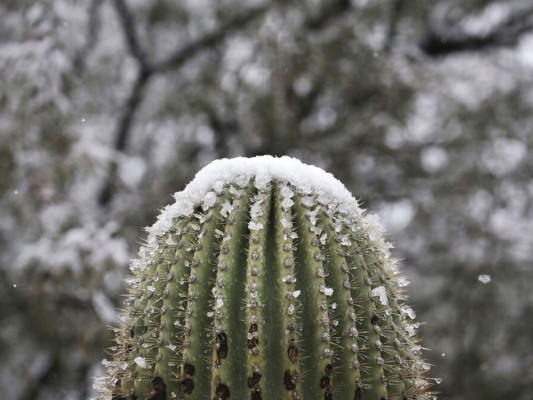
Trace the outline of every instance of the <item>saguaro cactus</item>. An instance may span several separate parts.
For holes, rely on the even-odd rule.
[[[429,367],[420,357],[421,347],[415,334],[414,311],[404,303],[406,280],[398,277],[396,262],[389,257],[389,245],[383,239],[376,219],[364,214],[354,199],[341,183],[320,169],[286,157],[278,159],[268,156],[251,159],[241,158],[215,161],[200,172],[184,191],[176,194],[176,203],[164,209],[155,225],[149,229],[148,241],[131,265],[130,292],[117,337],[114,361],[107,361],[108,375],[104,377],[102,399],[122,400],[205,399],[377,400],[430,399],[430,379],[423,377]]]

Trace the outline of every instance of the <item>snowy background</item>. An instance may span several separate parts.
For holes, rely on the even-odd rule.
[[[533,8],[530,0],[455,0],[423,1],[315,0],[289,1],[229,0],[147,0],[7,0],[0,3],[0,318],[0,385],[3,397],[16,400],[90,399],[93,377],[112,342],[109,327],[115,322],[129,262],[158,213],[200,168],[216,158],[265,154],[293,156],[326,169],[340,179],[365,207],[380,214],[408,279],[412,305],[420,319],[433,375],[441,377],[441,399],[530,399],[533,388]]]

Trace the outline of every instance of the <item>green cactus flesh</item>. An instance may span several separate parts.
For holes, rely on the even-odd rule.
[[[420,357],[421,347],[415,333],[414,313],[404,302],[405,280],[398,277],[396,262],[389,257],[388,245],[383,239],[375,219],[364,214],[343,186],[329,174],[289,158],[260,157],[255,159],[222,160],[214,163],[183,192],[177,194],[177,204],[167,208],[151,231],[147,245],[141,248],[140,258],[132,262],[129,295],[117,337],[114,360],[106,362],[109,374],[103,379],[102,399],[123,400],[203,399],[328,400],[428,399],[434,397],[429,391],[430,379],[423,376],[429,367]]]

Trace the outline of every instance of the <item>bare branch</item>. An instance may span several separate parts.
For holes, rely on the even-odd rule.
[[[217,29],[192,42],[176,52],[159,64],[151,65],[146,54],[141,45],[136,31],[134,17],[127,5],[125,0],[115,0],[113,3],[121,22],[130,53],[139,64],[139,74],[133,86],[116,128],[115,134],[114,151],[119,152],[124,152],[127,146],[135,115],[142,102],[144,91],[151,77],[156,74],[179,68],[187,61],[202,51],[214,47],[223,41],[229,34],[245,28],[269,10],[275,1],[263,6],[246,11],[223,24]],[[113,198],[118,182],[116,162],[112,162],[109,168],[108,176],[98,196],[98,203],[102,206],[107,206]]]
[[[115,135],[114,150],[117,152],[124,152],[126,148],[131,130],[134,121],[135,115],[142,101],[144,91],[152,75],[151,73],[141,69],[134,84],[116,128]],[[111,201],[117,182],[117,166],[116,162],[112,162],[108,174],[108,178],[103,187],[98,197],[98,202],[101,206],[105,206]]]
[[[85,66],[85,60],[88,53],[93,49],[97,42],[100,28],[100,16],[99,12],[100,8],[103,3],[103,0],[92,0],[89,6],[88,13],[88,19],[86,39],[84,44],[77,52],[74,57],[73,63],[76,70],[81,74],[84,72]]]
[[[211,48],[217,45],[227,38],[228,36],[236,31],[241,30],[245,28],[267,12],[271,7],[273,2],[265,5],[245,11],[241,14],[234,17],[213,31],[188,44],[171,55],[165,60],[157,64],[153,68],[155,72],[165,72],[180,67],[187,61],[205,49]]]
[[[524,10],[522,9],[517,10],[490,31],[484,34],[474,35],[461,32],[454,32],[438,33],[432,30],[423,41],[419,45],[423,52],[432,57],[446,56],[453,53],[469,51],[480,51],[491,48],[514,46],[523,35],[533,30],[533,8]]]
[[[390,12],[386,38],[384,43],[383,50],[384,52],[388,52],[392,48],[396,34],[398,24],[405,4],[405,0],[392,0],[390,7]]]
[[[127,143],[127,133],[130,129],[133,122],[134,115],[138,108],[142,100],[142,96],[145,88],[151,76],[152,75],[141,71],[138,76],[132,88],[128,101],[124,110],[124,113],[121,117],[118,125],[116,138],[114,146],[116,151],[124,151]]]
[[[119,17],[129,49],[130,54],[135,58],[140,65],[141,69],[145,70],[149,69],[149,62],[146,53],[142,47],[136,30],[136,24],[134,16],[127,5],[125,0],[114,0],[112,3]]]
[[[327,6],[325,6],[317,16],[310,18],[305,22],[305,28],[311,30],[319,30],[325,28],[330,21],[348,11],[351,7],[351,0],[336,0],[334,3],[326,2]]]

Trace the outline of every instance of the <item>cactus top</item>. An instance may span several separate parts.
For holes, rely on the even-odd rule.
[[[409,283],[400,277],[376,218],[366,215],[346,188],[330,174],[291,158],[262,157],[218,160],[205,167],[184,190],[175,194],[176,202],[163,210],[157,221],[149,230],[148,244],[141,248],[138,259],[132,261],[129,294],[117,336],[114,360],[107,363],[109,375],[104,379],[101,391],[105,400],[241,400],[430,400],[431,379],[423,376],[430,366],[422,360],[414,311],[405,302],[404,287]]]
[[[195,177],[186,187],[183,191],[173,194],[177,202],[164,208],[157,221],[152,227],[147,228],[149,235],[148,242],[154,242],[157,236],[161,236],[169,230],[174,218],[191,215],[197,205],[202,204],[205,209],[209,208],[215,201],[216,194],[228,183],[235,182],[244,187],[253,177],[255,186],[260,190],[273,180],[279,180],[293,185],[300,193],[307,194],[313,193],[322,196],[324,204],[333,200],[342,212],[358,215],[363,211],[358,205],[356,200],[341,182],[332,175],[317,167],[305,164],[297,159],[285,156],[280,158],[269,156],[259,156],[252,158],[240,157],[236,158],[215,160],[198,172]],[[377,230],[381,230],[377,217],[371,216],[372,224]]]

